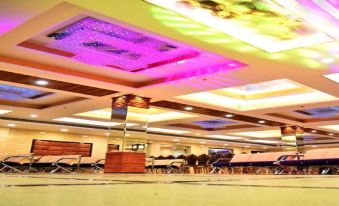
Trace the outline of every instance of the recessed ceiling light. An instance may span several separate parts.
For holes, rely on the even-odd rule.
[[[190,111],[194,109],[191,107],[185,107],[184,109],[188,111]]]
[[[188,60],[181,60],[176,63],[178,64],[182,64],[186,62]]]
[[[259,120],[258,123],[263,124],[267,122],[264,120]]]
[[[333,136],[334,134],[333,133],[329,133],[328,135]]]
[[[322,61],[321,62],[328,64],[330,64],[335,62],[335,60],[331,58],[324,58],[320,60]]]
[[[313,133],[314,133],[318,132],[315,130],[310,131]]]
[[[36,114],[31,114],[30,117],[33,118],[37,118],[39,116]]]
[[[66,132],[68,132],[70,130],[63,128],[59,131]]]
[[[230,118],[234,116],[233,114],[226,114],[225,117]]]
[[[45,80],[38,80],[34,83],[41,86],[45,86],[49,84],[49,82]]]
[[[0,115],[5,114],[11,112],[10,110],[1,110],[0,108]]]
[[[11,127],[16,127],[16,124],[10,123],[6,126]]]

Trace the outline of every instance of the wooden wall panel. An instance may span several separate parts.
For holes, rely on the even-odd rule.
[[[36,155],[80,155],[84,157],[90,157],[92,152],[92,143],[69,142],[61,141],[41,140],[34,139],[32,142],[31,152],[35,154]]]

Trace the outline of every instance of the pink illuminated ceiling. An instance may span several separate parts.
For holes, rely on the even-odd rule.
[[[48,53],[60,55],[87,64],[99,66],[104,66],[130,72],[138,72],[148,70],[142,74],[155,77],[163,76],[155,71],[150,69],[173,64],[177,65],[184,64],[188,61],[199,60],[199,66],[187,68],[183,66],[180,71],[175,69],[168,72],[167,80],[179,79],[187,77],[203,75],[226,69],[232,69],[244,66],[242,63],[228,59],[224,59],[211,62],[210,58],[205,65],[203,60],[206,54],[188,46],[161,40],[152,36],[144,34],[116,24],[109,23],[92,17],[87,17],[73,23],[67,25],[61,29],[55,30],[42,37],[40,36],[38,41],[35,39],[21,43],[20,46],[31,48]]]

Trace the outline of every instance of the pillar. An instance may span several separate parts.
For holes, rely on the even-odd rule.
[[[298,152],[304,152],[304,131],[302,127],[296,126],[283,126],[282,128],[281,126],[282,142],[283,142],[282,146],[283,150],[287,150],[287,148],[291,148]]]
[[[110,134],[108,138],[108,146],[117,138],[122,139],[122,143],[120,151],[112,151],[108,149],[106,154],[105,173],[144,173],[146,144],[148,118],[149,114],[148,112],[150,104],[150,98],[142,97],[130,94],[112,98],[111,126],[110,130]]]

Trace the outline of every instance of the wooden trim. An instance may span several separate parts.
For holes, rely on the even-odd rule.
[[[66,57],[71,57],[69,58],[76,56],[72,53],[66,52],[55,49],[49,48],[42,45],[35,44],[28,41],[26,41],[19,44],[18,45],[18,46],[23,47],[30,49],[36,50],[49,53]]]
[[[189,129],[192,129],[206,131],[218,131],[233,130],[240,129],[251,128],[255,128],[260,126],[245,124],[239,125],[235,125],[227,126],[220,128],[203,128],[199,126],[190,124],[182,124],[179,123],[175,124],[169,124],[165,126],[177,127]]]
[[[77,84],[60,81],[28,75],[15,73],[6,71],[0,71],[0,79],[1,81],[10,82],[27,85],[30,85],[43,88],[46,88],[75,93],[93,96],[100,97],[117,93],[117,91],[110,90],[104,89],[88,86]],[[42,79],[46,80],[50,83],[49,84],[45,86],[40,86],[35,84],[36,81]],[[1,62],[1,57],[0,60]]]
[[[277,126],[281,126],[285,125],[284,123],[268,120],[256,118],[254,117],[237,114],[232,113],[213,109],[196,106],[167,101],[157,101],[159,102],[155,102],[151,103],[152,106],[156,106],[158,107],[177,110],[187,112],[184,107],[191,107],[194,109],[189,112],[194,113],[201,114],[211,116],[215,116],[215,117],[228,119],[245,122],[258,125]],[[224,116],[228,114],[232,114],[235,115],[231,118],[227,118]],[[257,122],[261,120],[265,120],[267,122],[263,124],[260,124]]]

